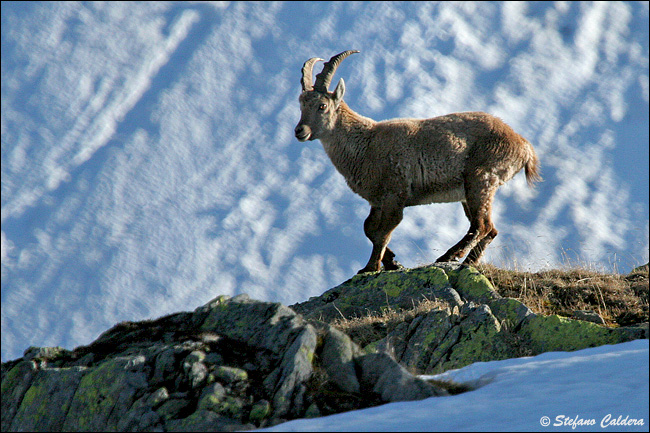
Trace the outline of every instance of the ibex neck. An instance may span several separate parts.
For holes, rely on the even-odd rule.
[[[369,118],[362,116],[350,109],[343,100],[338,107],[338,113],[335,126],[329,133],[322,135],[321,140],[327,149],[328,147],[342,145],[347,146],[353,142],[363,141],[362,137],[367,134],[376,122]]]
[[[346,133],[351,132],[357,132],[368,131],[376,122],[355,112],[342,100],[339,106],[339,114],[337,122],[337,128],[345,131]]]
[[[357,193],[354,182],[360,171],[363,171],[363,164],[367,147],[371,141],[370,137],[371,131],[376,122],[369,118],[360,115],[349,108],[345,102],[341,102],[338,109],[338,115],[335,126],[331,132],[320,139],[326,152],[334,165],[341,174],[345,177],[352,189]]]

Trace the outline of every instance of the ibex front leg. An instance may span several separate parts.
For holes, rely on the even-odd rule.
[[[395,255],[387,246],[390,240],[391,234],[403,218],[403,208],[392,206],[384,206],[380,207],[372,207],[369,215],[364,224],[364,230],[366,235],[373,244],[372,252],[369,260],[366,266],[357,273],[374,272],[380,271],[382,261],[386,270],[392,270],[397,269],[401,266],[394,259]]]

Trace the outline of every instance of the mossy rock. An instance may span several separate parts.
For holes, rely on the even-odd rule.
[[[476,303],[490,304],[491,301],[501,298],[487,278],[473,267],[461,267],[456,269],[447,271],[449,278],[457,292],[465,299],[474,301]]]
[[[72,400],[63,430],[68,431],[94,431],[110,429],[116,429],[118,420],[112,414],[125,412],[133,403],[139,381],[142,386],[146,386],[146,379],[143,373],[132,372],[125,369],[130,359],[126,358],[113,358],[105,361],[89,371],[81,380]]]
[[[425,370],[427,374],[435,374],[452,369],[457,369],[476,362],[484,362],[512,358],[515,352],[505,339],[505,332],[497,319],[485,304],[469,309],[467,316],[457,325],[458,332],[448,334],[439,347],[443,349],[430,358],[430,362]]]
[[[83,368],[58,368],[40,371],[36,374],[30,386],[25,393],[13,419],[11,430],[24,431],[62,431],[65,420],[75,392],[84,374]]]
[[[620,328],[607,328],[591,322],[570,319],[556,315],[544,316],[536,315],[529,318],[523,323],[519,334],[525,338],[535,354],[553,351],[571,351],[608,344],[615,344],[630,340],[629,335]]]
[[[291,306],[297,312],[309,318],[330,322],[339,318],[349,318],[360,317],[370,314],[379,314],[386,309],[408,310],[426,300],[439,300],[452,306],[462,304],[460,298],[453,288],[443,268],[436,266],[427,266],[419,268],[361,274],[354,277],[340,285],[329,290],[318,297],[311,298],[309,301]]]
[[[269,417],[271,413],[271,404],[266,400],[261,400],[255,403],[251,409],[249,416],[250,421],[259,424],[265,419]]]

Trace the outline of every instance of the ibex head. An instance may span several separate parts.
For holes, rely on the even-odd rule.
[[[336,120],[336,113],[345,93],[345,85],[343,79],[339,81],[333,93],[328,91],[332,78],[341,61],[350,55],[360,51],[354,50],[348,50],[334,56],[324,64],[322,72],[316,76],[316,81],[312,86],[312,71],[315,63],[324,60],[319,58],[311,58],[304,63],[302,70],[302,93],[299,98],[301,110],[301,118],[295,129],[295,136],[299,141],[314,140],[333,128]]]

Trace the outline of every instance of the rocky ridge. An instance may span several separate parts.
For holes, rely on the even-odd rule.
[[[537,315],[516,299],[500,297],[485,278],[473,268],[455,264],[441,264],[412,269],[359,275],[317,297],[291,307],[253,300],[246,295],[232,297],[220,296],[191,312],[182,312],[148,321],[119,323],[89,345],[71,349],[29,347],[22,358],[2,364],[2,431],[226,431],[251,429],[297,418],[320,416],[389,402],[420,399],[470,389],[481,384],[463,386],[425,381],[413,373],[436,373],[478,362],[560,350],[572,350],[648,337],[648,327],[607,328],[588,321]],[[386,309],[409,310],[424,299],[435,301],[435,306],[411,316],[374,341],[364,341],[333,326],[334,320],[378,313]]]

